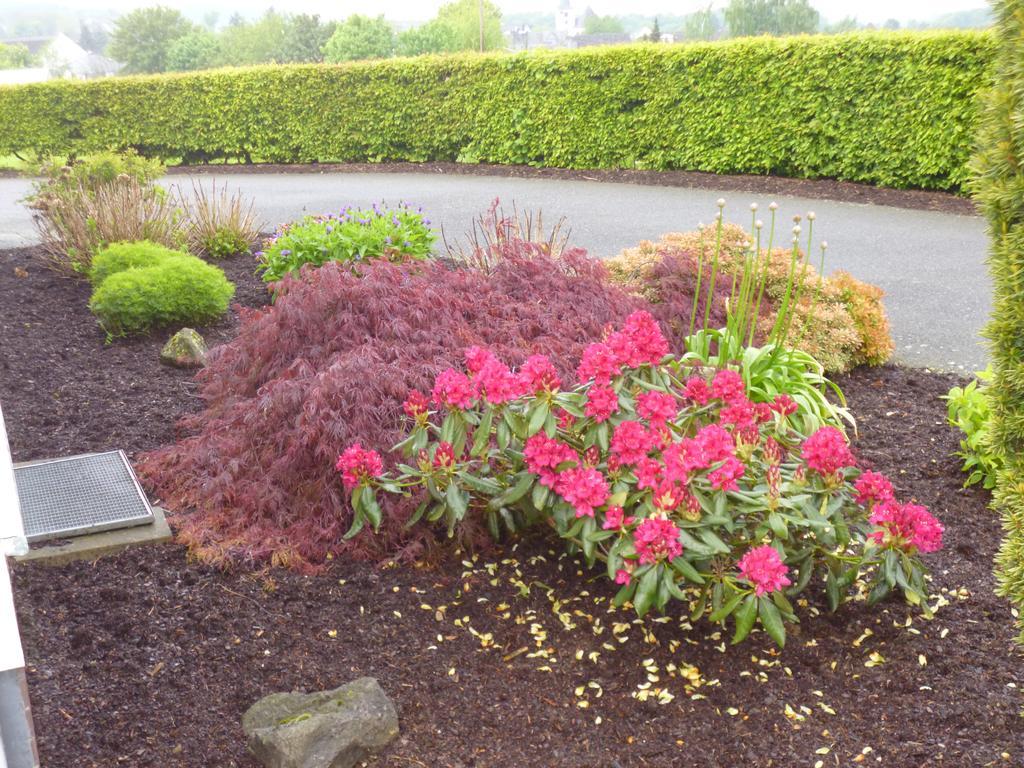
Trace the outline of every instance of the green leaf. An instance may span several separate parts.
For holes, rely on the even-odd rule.
[[[730,616],[744,598],[744,593],[737,593],[711,614],[708,619],[712,623],[718,623]]]
[[[528,436],[532,436],[542,429],[549,415],[549,407],[547,401],[541,400],[534,409],[531,415],[528,428]]]
[[[737,644],[746,638],[749,634],[757,617],[757,600],[753,594],[748,594],[741,606],[735,614],[735,632],[732,640],[732,644]]]
[[[703,584],[705,580],[691,563],[682,557],[677,557],[672,562],[672,567],[690,581],[697,584]]]
[[[454,515],[456,519],[461,520],[464,516],[467,509],[467,501],[461,490],[455,482],[451,482],[448,486],[445,495],[445,502]]]
[[[660,570],[656,565],[652,565],[644,574],[637,588],[636,595],[634,601],[634,607],[638,616],[642,616],[646,614],[656,598],[660,577]]]
[[[761,596],[758,600],[758,611],[762,624],[769,635],[780,648],[784,647],[786,637],[785,628],[778,607],[766,596]]]

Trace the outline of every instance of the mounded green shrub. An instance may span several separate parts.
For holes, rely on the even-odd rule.
[[[224,314],[235,291],[222,270],[186,253],[171,250],[146,242],[117,244],[98,254],[91,275],[94,287],[89,306],[106,332],[112,335],[124,335],[144,332],[152,328],[169,325],[201,324],[215,319]]]
[[[993,280],[993,309],[986,333],[991,342],[993,378],[986,390],[989,412],[988,449],[1003,458],[1003,468],[997,472],[992,503],[1001,512],[1005,534],[997,559],[998,592],[1020,609],[1024,607],[1024,343],[1024,198],[1024,126],[1020,119],[1024,102],[1024,0],[998,0],[993,3],[999,49],[996,61],[996,85],[987,96],[974,170],[973,192],[989,222],[990,245],[989,265]],[[1018,617],[1018,626],[1024,631],[1024,622]]]
[[[455,160],[576,168],[631,167],[836,178],[899,187],[957,189],[964,181],[978,113],[975,93],[991,79],[994,38],[985,32],[883,32],[678,45],[638,45],[576,51],[414,58],[332,65],[290,65],[75,82],[59,81],[0,88],[0,154],[28,151],[62,154],[131,147],[148,156],[189,161],[236,157],[278,162]]]
[[[89,280],[96,289],[111,275],[130,269],[151,267],[156,266],[170,258],[176,258],[187,254],[182,251],[176,251],[150,241],[113,243],[97,253],[93,258],[89,274]]]

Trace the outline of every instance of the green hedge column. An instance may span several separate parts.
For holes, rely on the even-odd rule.
[[[998,477],[993,502],[1004,518],[1005,538],[997,558],[998,592],[1024,609],[1024,166],[1024,0],[1004,0],[993,3],[997,19],[996,82],[987,99],[982,117],[979,149],[975,162],[974,193],[989,221],[991,241],[989,263],[994,282],[993,316],[986,333],[991,342],[994,376],[990,391],[992,410],[992,440],[996,449],[1005,452],[1005,467]]]

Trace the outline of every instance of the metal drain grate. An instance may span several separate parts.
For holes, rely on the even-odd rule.
[[[145,524],[153,521],[153,512],[139,485],[123,451],[113,451],[16,465],[14,471],[26,537],[30,542]]]

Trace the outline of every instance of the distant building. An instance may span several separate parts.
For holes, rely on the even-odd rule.
[[[583,33],[584,31],[585,18],[586,12],[580,13],[573,8],[571,0],[560,0],[559,6],[555,18],[555,26],[556,36],[563,39],[573,38]]]
[[[39,66],[29,68],[0,70],[0,84],[17,84],[63,78],[74,79],[89,79],[114,75],[121,69],[123,65],[99,54],[88,52],[70,38],[61,32],[53,36],[12,38],[0,39],[0,43],[10,45],[21,45],[26,47],[31,55],[39,61]]]

